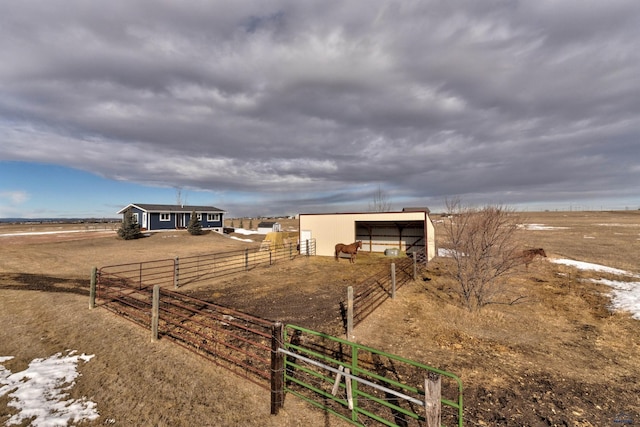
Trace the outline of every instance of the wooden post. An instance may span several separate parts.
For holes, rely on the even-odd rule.
[[[92,269],[90,283],[90,297],[89,308],[92,309],[95,307],[96,290],[97,276],[97,267],[93,267]]]
[[[152,317],[151,330],[152,332],[151,337],[151,341],[153,342],[158,340],[158,334],[159,312],[159,293],[160,289],[159,285],[154,285],[153,289],[152,306]]]
[[[433,373],[429,373],[425,379],[425,418],[427,427],[440,427],[441,423],[441,379],[440,375]]]
[[[336,396],[342,377],[342,372],[344,372],[345,367],[341,364],[338,368],[338,372],[335,379],[331,394],[334,396]],[[346,381],[350,380],[347,377]]]
[[[179,257],[176,257],[174,260],[174,288],[176,288],[176,290],[179,286]]]
[[[393,261],[391,264],[391,279],[392,285],[391,294],[391,298],[394,299],[395,298],[396,288],[396,273],[395,264]]]
[[[272,259],[272,253],[273,252],[269,251],[269,265],[271,266],[273,264]]]
[[[413,279],[414,281],[417,280],[417,257],[415,252],[414,251],[413,262]]]
[[[351,340],[353,333],[353,287],[349,286],[347,290],[348,291],[347,300],[347,340]]]
[[[308,240],[307,238],[306,243],[306,255],[309,256],[310,254],[309,238]]]
[[[275,322],[271,328],[272,335],[271,342],[271,415],[277,415],[280,408],[282,408],[284,404],[284,353],[279,352],[278,349],[284,344],[284,329],[281,322]]]
[[[352,384],[352,379],[347,377],[348,378],[345,378],[346,391],[347,395],[348,408],[353,411],[354,405],[353,401]],[[345,372],[348,376],[350,374],[350,370],[349,368],[345,368]]]

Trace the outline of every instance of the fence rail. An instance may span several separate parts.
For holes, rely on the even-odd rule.
[[[166,288],[254,268],[258,265],[291,258],[292,248],[286,246],[277,250],[221,253],[171,260],[162,260],[96,268],[92,272],[89,307],[93,308],[97,299],[100,305],[150,330],[152,341],[162,336],[270,391],[272,414],[276,414],[283,403],[285,393],[291,393],[320,408],[356,425],[369,425],[373,421],[389,426],[440,426],[440,418],[445,424],[462,426],[462,384],[455,375],[365,346],[293,325],[287,326],[224,306],[193,298]],[[416,274],[412,258],[395,260],[390,277],[387,268],[359,284],[356,304],[360,321]],[[315,254],[315,242],[304,241],[305,255]],[[437,392],[432,396],[431,383]],[[437,384],[432,381],[433,375],[437,376]]]
[[[391,262],[395,269],[395,275],[391,270],[390,264],[386,264],[385,266],[363,280],[353,286],[353,295],[352,308],[353,314],[352,321],[354,326],[360,323],[387,299],[393,297],[394,292],[401,287],[414,279],[416,269],[415,260],[408,257],[396,258]],[[344,314],[351,303],[347,300],[340,302]]]
[[[283,351],[286,355],[284,366],[285,377],[284,382],[286,391],[355,425],[364,426],[376,422],[389,426],[418,426],[463,425],[462,381],[454,374],[359,344],[293,325],[287,325],[284,330],[284,342]],[[436,405],[428,389],[435,377],[439,387]],[[436,422],[430,417],[437,411]]]
[[[268,266],[278,262],[291,260],[300,255],[305,256],[315,255],[316,248],[315,239],[304,241],[303,252],[299,252],[295,244],[281,244],[265,250],[257,248],[249,248],[240,250],[214,253],[187,257],[132,263],[102,267],[99,272],[101,280],[124,280],[131,284],[142,288],[149,285],[158,285],[164,288],[171,286],[177,288],[184,285],[207,281],[216,278],[248,271],[261,266]]]
[[[271,329],[274,322],[229,308],[197,299],[157,286],[130,287],[123,281],[103,280],[97,279],[97,297],[102,306],[146,328],[151,329],[152,333],[165,337],[194,352],[267,389],[271,374],[270,370],[271,356]],[[153,323],[153,287],[157,288],[158,301],[155,302],[158,312],[155,316],[157,320],[155,327]]]

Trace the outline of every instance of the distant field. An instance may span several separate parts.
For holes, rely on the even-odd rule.
[[[640,323],[627,313],[610,311],[609,287],[589,281],[603,276],[538,259],[526,270],[522,266],[508,281],[513,292],[525,296],[522,304],[492,306],[479,313],[470,313],[460,307],[447,258],[438,258],[420,273],[419,281],[401,288],[395,300],[389,300],[355,329],[356,341],[460,374],[465,387],[465,425],[510,426],[566,425],[583,427],[613,425],[616,414],[624,413],[640,424]],[[288,395],[283,415],[268,416],[268,395],[168,342],[150,345],[146,331],[101,309],[88,310],[87,287],[90,267],[227,250],[260,244],[258,236],[254,242],[243,242],[219,235],[190,236],[184,231],[173,231],[130,242],[120,241],[114,233],[70,233],[77,237],[63,238],[57,235],[0,237],[0,342],[0,355],[16,355],[11,367],[25,366],[34,357],[46,357],[69,348],[97,355],[84,368],[73,393],[96,400],[102,418],[86,425],[104,425],[106,419],[115,419],[115,425],[285,425],[338,426],[343,424]],[[369,275],[376,262],[375,255],[362,254],[354,266],[320,257],[301,258],[293,262],[216,281],[209,287],[184,287],[184,291],[276,319],[287,316],[283,308],[304,308],[281,298],[294,290],[298,301],[304,301],[318,328],[340,321],[335,298],[351,284]],[[551,258],[570,258],[640,273],[640,211],[609,212],[558,212],[520,213],[522,247],[543,247]],[[7,399],[0,397],[0,424],[5,424]],[[438,215],[433,215],[439,244],[443,243]],[[296,219],[286,226],[297,227]]]

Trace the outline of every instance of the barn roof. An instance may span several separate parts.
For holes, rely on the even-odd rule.
[[[128,205],[116,213],[120,214],[124,213],[129,207],[135,207],[147,212],[185,212],[189,213],[193,211],[200,212],[218,212],[222,213],[226,212],[222,210],[213,206],[185,205],[152,204],[133,203]]]

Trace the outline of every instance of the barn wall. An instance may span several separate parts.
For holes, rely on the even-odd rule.
[[[427,230],[426,231],[427,237],[426,235],[427,241],[427,260],[430,260],[436,256],[435,228],[433,223],[428,216],[426,223]]]
[[[316,240],[316,255],[325,256],[333,256],[336,243],[343,243],[348,244],[355,241],[355,224],[353,219],[340,214],[328,215],[300,214],[300,231],[311,231],[311,238]]]

